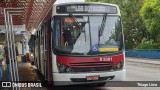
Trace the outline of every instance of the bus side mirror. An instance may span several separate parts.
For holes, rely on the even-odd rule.
[[[51,28],[53,32],[54,29],[54,18],[52,18],[51,21]]]

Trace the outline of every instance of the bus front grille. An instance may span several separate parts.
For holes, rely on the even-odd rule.
[[[110,71],[112,68],[112,66],[108,66],[104,67],[89,67],[85,68],[77,67],[72,68],[73,70],[73,72],[87,72],[100,71]]]
[[[70,63],[70,65],[73,70],[73,72],[87,72],[100,71],[110,71],[112,69],[113,63],[111,62],[79,62],[77,63]]]
[[[100,67],[111,66],[113,64],[110,62],[81,62],[77,63],[71,63],[69,64],[73,67]]]

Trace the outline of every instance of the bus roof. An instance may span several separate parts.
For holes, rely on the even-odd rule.
[[[97,2],[66,2],[68,3],[64,2],[66,3],[58,3],[54,4],[55,6],[60,5],[75,4],[95,4],[108,5],[114,6],[118,7],[118,5],[109,3],[105,3]]]
[[[64,3],[75,2],[75,1],[78,2],[85,2],[85,0],[56,0],[54,4]]]

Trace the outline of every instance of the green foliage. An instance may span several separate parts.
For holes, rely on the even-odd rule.
[[[155,48],[156,44],[152,42],[154,42],[152,39],[148,41],[147,40],[146,38],[143,38],[141,43],[135,48],[138,49],[157,49]]]
[[[151,38],[154,39],[155,42],[157,42],[158,38],[160,35],[160,19],[159,21],[160,15],[160,0],[143,0],[144,3],[140,11],[140,15],[141,15],[144,21],[145,25],[147,29],[151,34]]]
[[[86,2],[101,2],[106,3],[119,4],[117,5],[123,4],[121,3],[125,0],[86,0]]]
[[[139,11],[142,5],[142,2],[139,0],[129,0],[125,2],[123,2],[123,6],[121,7],[121,11],[123,22],[123,27],[125,38],[126,49],[130,49],[134,48],[141,42],[142,38],[147,36],[147,31],[146,33],[145,27],[142,20],[141,16],[139,15]]]
[[[160,49],[160,42],[155,43],[153,39],[148,40],[145,38],[143,38],[141,43],[135,48],[138,49]]]

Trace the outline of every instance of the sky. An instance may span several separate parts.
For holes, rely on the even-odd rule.
[[[71,2],[84,2],[86,0],[56,0],[56,3],[60,3]]]

